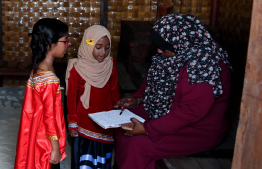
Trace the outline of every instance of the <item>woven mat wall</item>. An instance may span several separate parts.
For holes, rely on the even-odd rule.
[[[119,43],[120,39],[121,24],[121,20],[129,20],[150,21],[155,21],[156,19],[157,5],[157,0],[135,0],[131,1],[127,0],[111,0],[110,2],[109,0],[108,13],[108,24],[107,26],[112,36],[113,41],[112,48],[112,54],[113,56],[117,56],[117,47]]]
[[[87,1],[85,0],[62,0],[54,2],[47,0],[40,0],[36,1],[32,0],[10,0],[8,1],[2,1],[3,37],[3,59],[8,61],[21,62],[26,62],[24,66],[31,60],[31,54],[29,44],[30,40],[27,35],[31,31],[34,24],[39,18],[48,17],[56,18],[67,23],[69,26],[69,38],[71,42],[65,61],[69,58],[76,57],[78,47],[85,29],[94,24],[99,24],[100,20],[100,1],[92,0]],[[132,1],[126,0],[110,0],[108,8],[108,28],[113,36],[112,49],[112,56],[117,57],[116,50],[120,38],[120,24],[121,20],[132,20],[155,21],[157,12],[157,0],[136,0]],[[209,22],[210,0],[174,0],[173,13],[195,13],[204,23],[208,24]]]
[[[95,0],[91,0],[88,2],[84,1],[84,0],[76,2],[72,0],[62,0],[55,2],[50,1],[46,0],[31,1],[19,0],[11,0],[9,1],[2,1],[2,7],[3,15],[2,13],[3,27],[3,59],[7,61],[19,62],[23,62],[24,65],[19,64],[21,69],[22,68],[26,67],[30,62],[32,56],[30,46],[30,38],[27,36],[30,31],[31,33],[34,23],[41,18],[47,17],[56,18],[61,20],[69,25],[69,38],[71,42],[68,50],[67,57],[62,60],[57,61],[63,61],[76,56],[77,49],[81,40],[85,28],[86,28],[94,24],[99,24],[100,20],[100,2],[96,2]],[[9,66],[15,67],[15,64]]]
[[[49,17],[59,19],[69,25],[69,33],[70,45],[66,57],[55,61],[60,62],[67,62],[68,59],[77,57],[77,51],[85,29],[92,25],[100,23],[100,1],[94,0],[53,0],[55,1],[47,0],[3,0],[2,3],[3,39],[3,60],[8,61],[10,67],[16,67],[20,69],[24,69],[30,65],[32,56],[30,46],[30,39],[28,35],[32,30],[33,26],[40,18]],[[120,40],[121,20],[155,21],[157,17],[157,0],[135,0],[131,1],[127,0],[110,0],[108,8],[108,28],[112,36],[112,47],[111,56],[115,58],[117,57],[117,48]],[[201,19],[204,24],[209,24],[210,4],[211,0],[173,0],[174,5],[170,13],[194,13]],[[6,77],[8,82],[9,80],[15,77]]]
[[[131,1],[127,0],[109,0],[108,21],[108,28],[110,31],[114,40],[112,46],[112,55],[117,57],[117,47],[120,40],[121,20],[131,20],[146,21],[150,21],[154,22],[156,20],[158,12],[157,13],[158,7],[158,0],[135,0]],[[211,0],[173,0],[173,8],[170,12],[175,14],[184,13],[182,14],[188,13],[192,13],[199,17],[203,23],[208,25],[209,23],[210,12]],[[159,0],[160,2],[166,0]]]
[[[212,0],[174,0],[173,2],[174,4],[173,9],[173,13],[178,14],[180,13],[185,14],[194,14],[201,20],[203,24],[208,25],[209,25],[210,19],[211,1]]]

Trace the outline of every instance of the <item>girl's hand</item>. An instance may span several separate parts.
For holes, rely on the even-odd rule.
[[[52,149],[51,156],[51,160],[50,158],[49,163],[54,164],[58,164],[59,163],[62,156],[59,149]]]
[[[77,130],[69,130],[69,133],[71,137],[78,137],[78,133]]]
[[[119,108],[119,107],[123,108],[125,104],[126,106],[126,108],[132,108],[138,105],[138,99],[131,96],[127,96],[123,97],[121,100],[120,99],[114,107],[115,108]],[[127,104],[126,102],[129,100],[129,101]]]
[[[51,155],[51,159],[48,161],[52,164],[58,164],[62,156],[60,150],[59,145],[59,141],[57,140],[50,140],[50,141],[52,148]]]
[[[128,136],[143,135],[148,135],[148,134],[145,129],[143,123],[134,118],[131,118],[131,120],[133,124],[132,126],[130,123],[129,123],[121,125],[121,128],[126,131],[125,135]]]

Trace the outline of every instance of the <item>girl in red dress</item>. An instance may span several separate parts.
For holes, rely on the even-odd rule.
[[[25,93],[17,142],[15,165],[14,169],[42,169],[59,168],[59,162],[66,157],[65,150],[64,152],[65,146],[66,132],[61,97],[60,81],[55,74],[53,64],[55,58],[63,58],[69,44],[68,35],[68,26],[64,23],[58,20],[49,18],[45,18],[40,20],[34,25],[32,33],[30,34],[32,37],[30,46],[33,54],[32,60],[33,64],[33,69],[27,84]]]
[[[99,126],[89,118],[88,114],[93,113],[112,110],[114,105],[116,104],[120,96],[119,91],[117,65],[110,55],[111,45],[111,37],[109,32],[105,27],[98,25],[94,25],[86,29],[78,52],[78,58],[69,60],[66,76],[67,88],[67,99],[69,131],[73,139],[73,168],[77,169],[80,168],[102,168],[100,169],[110,168],[111,165],[112,149],[114,141],[113,136],[113,129],[104,129]]]

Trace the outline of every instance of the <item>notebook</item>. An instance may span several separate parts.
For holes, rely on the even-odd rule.
[[[88,114],[90,118],[100,126],[105,129],[112,128],[116,128],[121,126],[121,124],[127,123],[131,122],[130,118],[135,118],[141,122],[143,123],[145,120],[139,116],[133,113],[127,109],[124,110],[120,116],[120,114],[121,110],[119,109],[120,110],[115,110],[99,112],[96,113]]]

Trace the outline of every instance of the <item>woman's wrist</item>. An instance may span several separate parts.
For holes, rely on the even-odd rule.
[[[137,98],[137,105],[141,104],[142,102],[143,104],[143,98]]]

